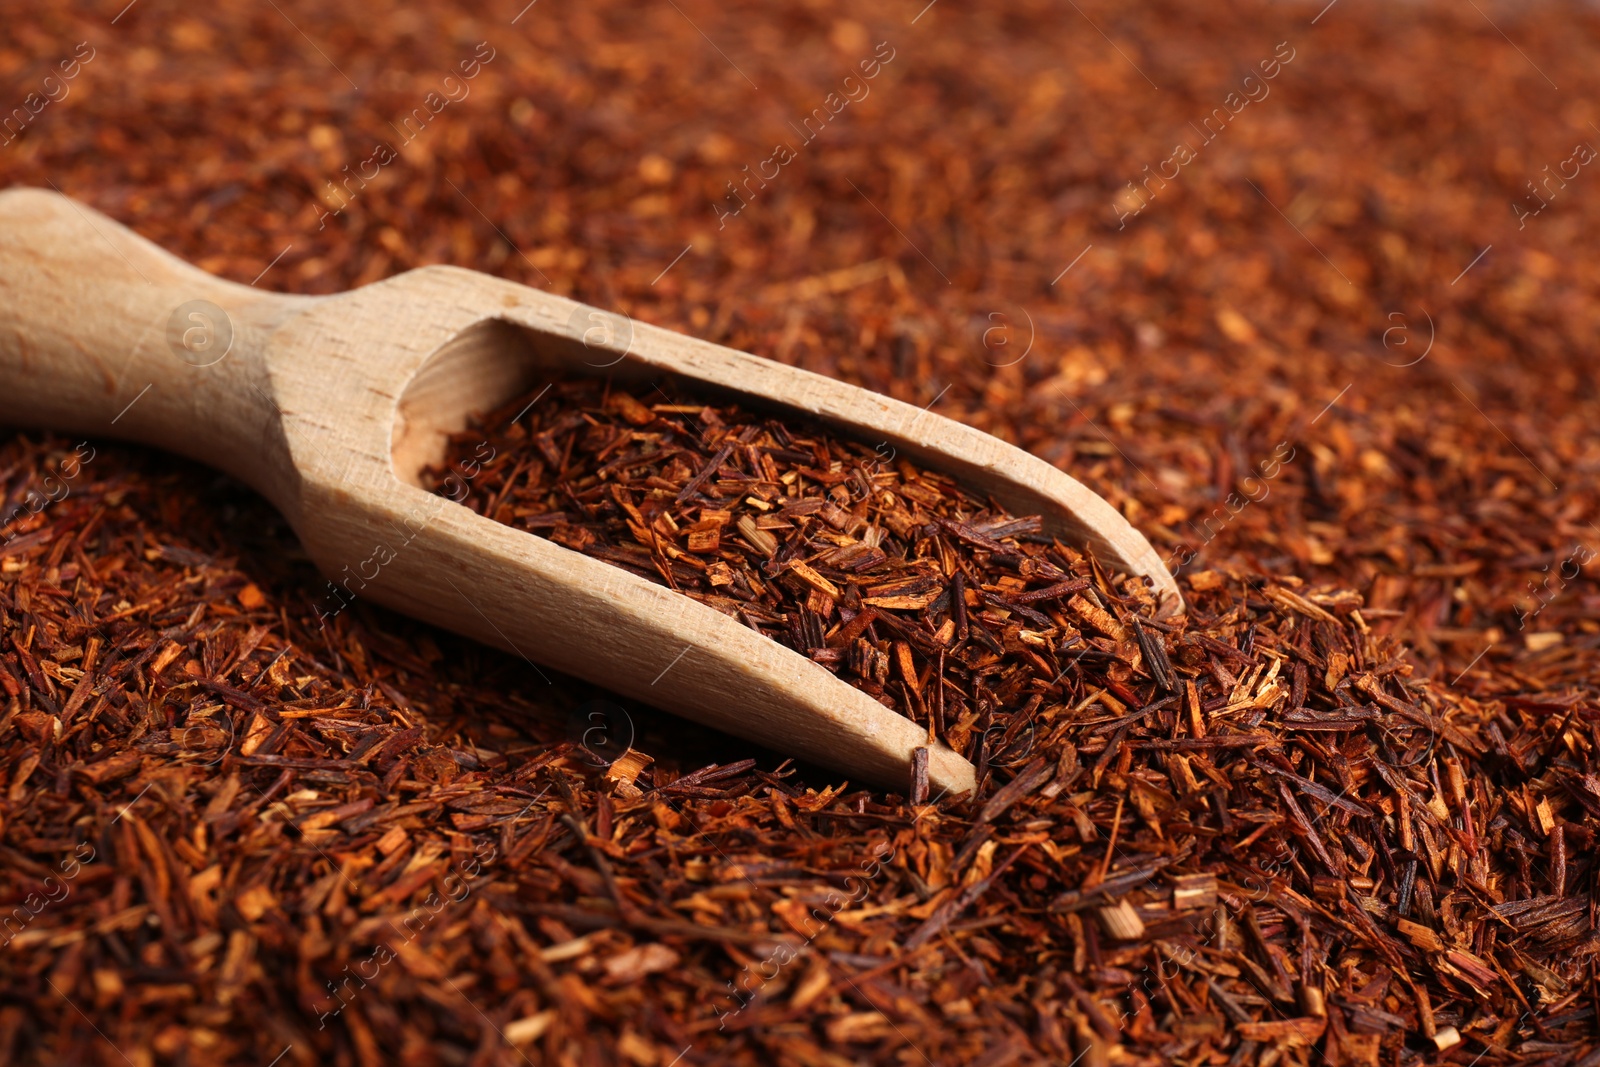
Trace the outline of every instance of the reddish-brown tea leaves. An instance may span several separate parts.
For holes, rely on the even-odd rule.
[[[104,508],[61,502],[0,547],[0,868],[11,909],[71,858],[72,893],[30,920],[49,936],[0,949],[0,1058],[58,1064],[201,1063],[695,1063],[1583,1063],[1595,1048],[1594,879],[1598,406],[1592,388],[1599,204],[1588,167],[1564,188],[1548,177],[1596,121],[1598,16],[1584,5],[1459,5],[1199,5],[939,5],[859,10],[840,5],[582,5],[560,19],[428,1],[374,18],[368,5],[209,5],[182,12],[13,2],[0,58],[15,109],[82,39],[98,53],[0,154],[4,184],[56,185],[208,269],[259,287],[331,293],[431,262],[481,269],[895,395],[1013,440],[1096,488],[1185,567],[1196,614],[1167,642],[1180,700],[1154,710],[1138,677],[1013,722],[990,743],[996,790],[1048,752],[1051,777],[990,822],[774,771],[778,760],[674,791],[683,772],[745,757],[684,724],[640,722],[643,770],[605,770],[562,746],[565,715],[594,694],[357,604],[321,634],[311,607],[325,583],[286,563],[300,551],[263,506],[197,470],[99,443]],[[381,968],[371,962],[389,918],[358,903],[419,866],[466,871],[486,841],[503,856]],[[899,51],[882,76],[765,188],[752,177],[786,131],[879,39]],[[1166,186],[1152,167],[1278,39],[1299,57]],[[375,181],[365,160],[483,38],[500,54]],[[0,453],[0,489],[14,506],[78,444],[11,439]],[[1356,590],[1313,602],[1338,619],[1293,632],[1294,608],[1204,567]],[[1357,683],[1389,662],[1387,638],[1409,644],[1414,674],[1377,690],[1430,718],[1393,711]],[[1010,868],[913,954],[905,939],[1026,844]],[[1332,859],[1366,873],[1326,874],[1285,810],[1284,782]],[[270,756],[347,761],[382,774],[243,763],[245,741]],[[1217,905],[1179,909],[1172,892],[1190,872],[1215,877]],[[1101,912],[1127,899],[1146,940],[1115,941]],[[1159,198],[1119,229],[1117,194],[1147,179]],[[1375,812],[1370,825],[1271,770],[1287,771]],[[621,897],[658,927],[623,924],[593,851],[602,849]],[[1262,647],[1288,652],[1257,724]],[[184,897],[153,924],[154,858]],[[711,208],[733,180],[748,204],[721,229]],[[293,826],[367,799],[374,807],[297,837]],[[1522,228],[1512,212],[1532,181],[1550,203]],[[573,829],[551,775],[568,776],[586,835]],[[1566,852],[1565,898],[1554,897],[1556,833]],[[889,678],[922,651],[895,638]]]
[[[1029,894],[1004,874],[1046,842],[1062,878],[1039,906],[1037,935],[1068,915],[1062,959],[1114,984],[1104,958],[1147,959],[1143,945],[1182,959],[1160,998],[1199,1012],[1211,997],[1222,1020],[1211,1036],[1291,1048],[1324,1043],[1330,1009],[1363,1028],[1377,1015],[1352,984],[1329,980],[1336,963],[1366,986],[1393,975],[1406,993],[1381,1010],[1395,1038],[1411,1032],[1446,1048],[1470,1013],[1498,1003],[1497,1021],[1520,1018],[1523,992],[1479,954],[1510,921],[1499,901],[1535,890],[1523,851],[1503,844],[1540,831],[1549,839],[1551,904],[1513,913],[1553,933],[1546,959],[1594,937],[1583,902],[1565,897],[1568,824],[1525,815],[1519,832],[1488,799],[1504,786],[1485,757],[1484,723],[1451,692],[1411,682],[1403,651],[1376,637],[1349,593],[1310,593],[1270,580],[1233,593],[1219,574],[1196,575],[1188,615],[1162,623],[1129,586],[1107,589],[1070,547],[1028,540],[1038,521],[1008,517],[969,498],[947,480],[802,427],[752,419],[733,406],[643,402],[594,380],[555,386],[531,409],[524,397],[483,419],[496,450],[467,503],[531,532],[542,532],[732,613],[947,737],[966,742],[984,774],[983,797],[953,854],[950,889],[907,912],[906,950],[928,945],[999,884],[1020,904]],[[1183,993],[1184,975],[1206,953],[1229,963],[1205,974],[1204,991]],[[1085,1005],[1091,1031],[1144,1044],[1144,1027],[1124,1031]],[[1563,988],[1583,979],[1581,957],[1565,955],[1566,975],[1540,970]],[[743,537],[693,540],[704,530],[730,526]],[[975,717],[970,694],[1003,694]],[[455,439],[457,449],[482,440],[482,426]],[[912,804],[923,799],[914,767]],[[1125,991],[1135,1009],[1146,991]]]
[[[870,449],[806,427],[751,416],[736,406],[688,403],[656,386],[653,405],[597,380],[557,384],[511,402],[452,440],[452,451],[430,476],[440,484],[455,465],[493,449],[463,502],[487,515],[658,581],[729,615],[821,664],[977,762],[988,759],[983,738],[1001,736],[1014,718],[1080,690],[1078,661],[1093,651],[1132,666],[1151,642],[1136,647],[1100,604],[1103,597],[1148,609],[1143,583],[1093,586],[1080,553],[1039,536],[1039,520],[1007,516],[942,477],[898,459],[887,444]],[[1102,635],[1086,634],[1068,611],[1094,621]]]
[[[17,981],[50,983],[126,1040],[169,1049],[254,1049],[234,1006],[264,1003],[267,1032],[282,1044],[377,1064],[408,1043],[442,1055],[513,1036],[531,1051],[673,1007],[632,1038],[664,1055],[679,1038],[756,1063],[804,1048],[864,1048],[910,1026],[927,1052],[962,1063],[1006,1033],[1019,996],[1062,1025],[1026,1039],[1057,1058],[1118,1045],[1131,1062],[1169,1061],[1186,1042],[1218,1051],[1312,1046],[1348,1060],[1529,1030],[1521,1045],[1581,1051],[1594,929],[1584,886],[1594,873],[1588,806],[1600,804],[1571,702],[1511,701],[1490,715],[1459,694],[1419,681],[1350,595],[1204,573],[1187,585],[1188,614],[1161,621],[1070,570],[1078,561],[975,509],[920,527],[932,546],[891,578],[874,569],[905,557],[894,535],[857,571],[792,549],[819,509],[799,493],[717,499],[735,451],[703,481],[689,523],[637,496],[569,479],[566,526],[620,552],[627,545],[582,505],[608,498],[668,565],[698,522],[790,515],[771,531],[777,562],[817,560],[791,584],[762,575],[771,560],[755,543],[706,550],[749,586],[846,603],[862,583],[938,581],[946,554],[960,562],[968,632],[1012,637],[997,602],[1084,621],[1087,649],[1051,692],[992,709],[978,746],[984,793],[964,808],[879,796],[802,780],[757,758],[684,770],[682,727],[662,735],[645,719],[637,747],[608,768],[543,733],[539,709],[575,696],[492,654],[359,607],[317,630],[311,579],[257,554],[249,577],[218,548],[260,539],[264,504],[234,495],[241,518],[215,529],[190,472],[162,475],[108,451],[74,495],[34,521],[48,536],[14,547],[0,564],[0,682],[4,687],[5,886]],[[950,683],[962,660],[956,615],[928,607],[812,611],[807,651],[854,650],[845,665],[938,718],[985,667]],[[673,479],[617,465],[671,505],[707,464],[682,461]],[[11,444],[9,463],[38,471],[58,447]],[[12,1045],[38,1040],[26,1015],[3,1015]],[[116,998],[138,1002],[145,1027],[104,1015]],[[795,639],[772,599],[757,605],[778,635]],[[635,412],[627,434],[649,433],[661,414]],[[959,1005],[957,1026],[937,1023],[931,1004]],[[159,525],[164,506],[192,517],[182,528]],[[534,727],[533,744],[484,718]],[[776,427],[796,454],[803,431]]]

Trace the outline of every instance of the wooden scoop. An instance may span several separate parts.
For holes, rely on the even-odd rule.
[[[542,383],[581,374],[647,382],[673,373],[752,405],[825,423],[857,441],[887,445],[1021,515],[1041,514],[1047,531],[1119,568],[1148,577],[1172,609],[1180,604],[1176,585],[1149,543],[1100,497],[1047,463],[971,428],[890,398],[469,270],[432,265],[331,298],[271,294],[206,275],[107,218],[58,194],[19,188],[0,196],[0,423],[124,438],[179,453],[226,471],[254,487],[282,511],[330,583],[326,611],[357,595],[705,724],[874,783],[906,789],[914,749],[927,743],[926,731],[793,651],[690,598],[534,535],[514,530],[420,487],[419,472],[443,459],[447,434]],[[974,788],[974,767],[939,745],[929,752],[929,784],[952,794]]]

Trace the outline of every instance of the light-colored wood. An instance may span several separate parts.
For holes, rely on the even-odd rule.
[[[808,660],[710,608],[618,568],[500,524],[419,487],[419,470],[443,457],[444,434],[464,428],[468,417],[548,381],[581,373],[639,380],[681,375],[751,404],[813,417],[869,444],[884,443],[1022,514],[1042,514],[1049,530],[1154,583],[1170,610],[1180,606],[1175,584],[1149,543],[1100,497],[1038,458],[948,419],[861,389],[464,269],[430,266],[334,297],[274,295],[207,276],[92,210],[51,192],[13,189],[0,197],[0,423],[125,438],[183,454],[231,473],[256,488],[283,512],[330,583],[328,611],[338,610],[332,585],[649,704],[878,784],[906,788],[912,749],[926,742],[926,732]],[[929,754],[933,789],[955,793],[973,788],[973,767],[941,746]]]

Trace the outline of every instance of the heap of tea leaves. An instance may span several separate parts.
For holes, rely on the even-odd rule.
[[[1154,601],[1145,584],[1109,574],[1078,551],[1043,533],[1040,516],[1013,517],[942,476],[910,463],[885,442],[872,448],[812,429],[748,414],[735,406],[681,402],[656,387],[655,404],[596,380],[582,380],[518,399],[453,438],[449,461],[426,476],[440,492],[460,493],[449,471],[473,463],[469,505],[483,514],[664,584],[759,631],[825,667],[980,764],[1029,743],[1034,723],[1056,719],[1087,662],[1102,671],[1109,700],[1135,701],[1128,682],[1147,662],[1168,689],[1174,681],[1161,644],[1149,635],[1169,627],[1153,618]]]
[[[1447,1051],[1470,1029],[1504,1037],[1528,1011],[1527,981],[1552,1010],[1547,1033],[1584,1025],[1594,923],[1577,885],[1592,877],[1593,751],[1565,719],[1483,707],[1444,688],[1413,681],[1405,650],[1372,631],[1353,592],[1304,592],[1293,578],[1233,585],[1212,571],[1191,576],[1186,614],[1163,620],[1147,589],[1042,533],[1038,517],[1015,517],[887,451],[842,440],[825,431],[661,394],[655,404],[595,380],[558,385],[533,406],[522,397],[452,441],[452,462],[486,437],[495,448],[465,502],[484,514],[627,569],[741,619],[920,723],[979,765],[980,791],[959,833],[951,822],[930,882],[964,889],[929,895],[898,943],[910,951],[1007,903],[1008,929],[1047,948],[1049,983],[1071,990],[1089,1029],[1078,1049],[1136,1034],[1163,1032],[1297,1048],[1320,1043],[1333,1025],[1337,1046],[1375,1055],[1404,1033]],[[1103,993],[1127,983],[1127,1016],[1116,1021],[1075,975]],[[1138,989],[1133,964],[1171,969],[1159,988]]]

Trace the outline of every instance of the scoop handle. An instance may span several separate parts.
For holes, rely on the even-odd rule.
[[[262,447],[263,436],[275,436],[281,421],[261,353],[273,327],[314,299],[267,293],[208,275],[96,211],[53,191],[19,188],[0,192],[0,424],[125,439],[183,454],[236,475],[270,495],[286,474],[279,451]]]

